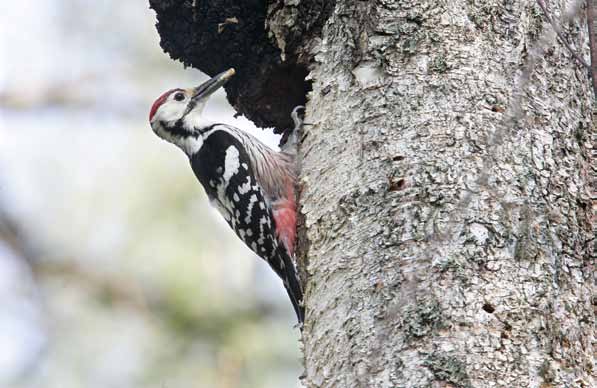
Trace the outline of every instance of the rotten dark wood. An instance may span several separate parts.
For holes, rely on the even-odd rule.
[[[305,105],[306,95],[310,90],[310,83],[305,81],[308,71],[309,58],[299,58],[294,52],[307,37],[319,32],[330,8],[319,0],[302,1],[298,6],[297,14],[310,16],[296,20],[306,20],[306,24],[291,25],[286,32],[287,44],[283,52],[276,44],[276,38],[266,30],[266,17],[270,19],[273,13],[288,10],[283,0],[149,0],[150,7],[155,10],[157,18],[156,26],[161,38],[161,48],[173,58],[180,61],[185,65],[196,68],[211,76],[233,66],[238,74],[225,86],[229,102],[235,109],[261,127],[273,127],[278,134],[292,127],[291,112],[296,105]]]

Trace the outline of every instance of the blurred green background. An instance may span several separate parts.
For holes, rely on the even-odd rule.
[[[23,0],[0,3],[0,387],[91,388],[297,387],[301,369],[299,336],[292,308],[277,277],[238,240],[207,201],[182,152],[154,136],[147,122],[149,106],[167,88],[194,86],[207,77],[170,59],[160,50],[154,12],[148,9],[147,1]],[[271,132],[255,129],[248,120],[234,118],[222,92],[213,97],[205,112],[210,117],[251,131],[273,147],[278,140]]]

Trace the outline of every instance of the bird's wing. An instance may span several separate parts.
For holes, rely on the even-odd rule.
[[[229,177],[226,187],[225,197],[233,200],[218,204],[223,208],[221,212],[230,216],[227,221],[242,241],[258,255],[266,260],[270,266],[282,280],[292,303],[299,322],[302,323],[304,318],[304,308],[302,307],[303,293],[299,282],[295,264],[292,258],[296,232],[296,212],[294,202],[294,189],[293,185],[288,185],[288,190],[292,190],[292,201],[280,198],[276,199],[272,202],[270,197],[266,194],[256,174],[250,170],[252,165],[241,152],[239,158],[240,169],[247,169],[246,173],[238,173]]]
[[[251,150],[248,155],[251,161],[251,165],[255,166],[254,173],[257,181],[263,191],[265,197],[271,206],[276,226],[275,229],[278,240],[286,249],[291,257],[294,256],[296,237],[296,200],[295,189],[296,175],[294,169],[294,159],[291,155],[281,152],[276,152],[261,143],[254,147],[246,147]]]

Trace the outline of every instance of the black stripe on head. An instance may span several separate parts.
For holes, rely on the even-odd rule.
[[[195,138],[195,139],[199,137],[200,133],[195,132],[189,130],[184,127],[181,118],[172,125],[167,125],[170,123],[163,121],[160,122],[161,125],[166,131],[175,136],[184,138],[191,137]]]

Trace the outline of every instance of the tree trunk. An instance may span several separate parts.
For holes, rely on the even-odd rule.
[[[592,305],[595,277],[591,246],[588,149],[590,141],[592,92],[587,76],[557,39],[534,0],[391,1],[308,0],[180,2],[150,0],[158,15],[162,45],[172,56],[211,74],[234,65],[240,75],[228,91],[233,106],[259,124],[286,128],[291,106],[307,100],[307,125],[302,146],[301,212],[304,217],[301,251],[307,275],[307,317],[303,335],[307,387],[580,387],[597,387],[595,316]],[[587,55],[586,27],[576,8],[568,9],[566,0],[550,1],[550,12],[576,50]],[[308,69],[311,84],[302,81]]]

